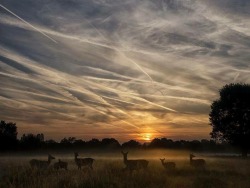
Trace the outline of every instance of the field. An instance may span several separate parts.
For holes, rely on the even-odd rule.
[[[52,162],[50,169],[42,170],[32,169],[29,165],[29,160],[33,158],[42,159],[46,160],[46,154],[40,155],[26,155],[22,154],[16,155],[6,154],[1,156],[0,171],[0,187],[27,188],[67,188],[65,187],[74,188],[80,187],[85,188],[140,188],[138,187],[147,188],[173,188],[188,188],[192,187],[197,188],[246,188],[250,188],[250,163],[249,159],[242,159],[238,157],[214,157],[203,154],[196,155],[206,160],[206,169],[195,169],[189,165],[189,152],[185,151],[166,151],[154,150],[152,151],[131,151],[128,156],[129,159],[134,159],[141,158],[149,160],[149,165],[146,171],[143,170],[135,171],[131,174],[123,170],[124,166],[122,156],[120,152],[110,153],[100,153],[96,152],[90,153],[79,152],[80,156],[86,156],[95,158],[94,167],[93,171],[87,168],[78,170],[74,162],[73,153],[50,153],[57,158]],[[58,158],[69,163],[69,170],[56,170],[52,168],[53,164]],[[172,171],[166,171],[161,164],[159,159],[165,157],[168,162],[173,160],[176,164],[176,169]]]

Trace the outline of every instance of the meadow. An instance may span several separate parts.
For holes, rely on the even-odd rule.
[[[189,151],[183,151],[151,150],[153,151],[129,151],[128,159],[137,159],[141,158],[149,160],[148,170],[141,170],[135,171],[131,174],[127,171],[123,171],[124,167],[122,155],[119,151],[107,153],[89,152],[79,152],[81,157],[91,157],[95,158],[94,169],[83,168],[82,170],[78,170],[74,160],[73,152],[57,153],[50,152],[56,159],[51,164],[49,168],[45,170],[32,169],[29,164],[29,160],[34,158],[47,160],[47,154],[5,154],[0,156],[0,187],[26,188],[97,188],[186,188],[233,188],[237,187],[242,188],[250,188],[250,163],[249,159],[243,159],[239,157],[221,157],[212,155],[200,154],[195,155],[206,160],[206,169],[196,169],[189,165]],[[165,157],[167,161],[174,161],[177,169],[169,171],[164,169],[159,159]],[[62,169],[56,171],[53,167],[53,163],[60,159],[68,162],[69,166],[67,171]]]

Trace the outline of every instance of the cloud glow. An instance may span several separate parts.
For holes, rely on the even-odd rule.
[[[29,132],[38,133],[42,132],[49,138],[61,139],[66,136],[74,136],[84,139],[114,137],[121,141],[132,139],[145,140],[164,136],[174,139],[194,139],[209,138],[210,127],[208,123],[208,116],[211,102],[218,97],[218,91],[223,85],[233,82],[239,82],[250,83],[249,71],[250,27],[250,3],[246,0],[205,1],[175,0],[147,0],[143,1],[135,0],[97,0],[85,1],[77,0],[67,1],[63,0],[47,1],[38,0],[34,1],[28,0],[19,1],[9,0],[2,0],[0,6],[0,82],[1,86],[0,95],[0,101],[1,119],[17,122],[19,135]]]

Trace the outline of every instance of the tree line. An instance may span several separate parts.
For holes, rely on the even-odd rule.
[[[232,149],[227,143],[217,143],[212,140],[205,140],[207,139],[189,141],[185,140],[173,141],[172,139],[164,138],[154,138],[151,142],[145,143],[141,143],[135,140],[130,140],[124,143],[120,143],[114,138],[104,138],[100,140],[95,138],[87,141],[73,137],[66,137],[59,141],[56,141],[52,139],[46,140],[43,133],[37,134],[23,134],[19,140],[17,137],[17,128],[15,123],[2,121],[0,123],[0,151],[19,151],[32,150],[55,149],[61,150],[74,149],[87,149],[108,150],[131,149],[157,149],[155,148],[164,149],[185,149],[197,151],[226,151]]]

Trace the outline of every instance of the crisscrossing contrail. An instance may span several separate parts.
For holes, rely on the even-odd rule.
[[[1,4],[0,5],[1,9],[2,8],[17,18],[31,27],[35,30],[37,31],[49,39],[55,43],[57,43],[57,41],[52,38],[42,31],[28,22],[23,19],[7,8]]]

